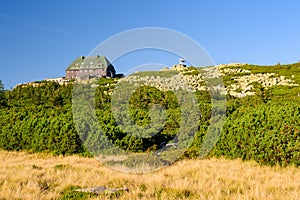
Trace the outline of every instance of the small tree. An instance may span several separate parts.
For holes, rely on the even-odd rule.
[[[258,94],[261,99],[264,103],[267,103],[270,99],[270,95],[271,95],[268,89],[265,89],[262,85],[259,89],[259,94]]]
[[[0,80],[0,107],[6,107],[7,105],[7,99],[6,101],[4,86],[1,79]]]

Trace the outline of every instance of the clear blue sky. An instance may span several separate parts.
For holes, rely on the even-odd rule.
[[[225,1],[221,0],[168,1],[158,0],[145,1],[137,0],[118,1],[114,0],[89,0],[85,1],[73,0],[35,0],[12,0],[8,1],[0,0],[0,47],[1,69],[0,78],[7,89],[19,83],[44,79],[42,78],[64,76],[66,66],[72,62],[75,58],[81,55],[86,55],[98,44],[109,37],[120,32],[130,29],[142,27],[162,27],[176,30],[190,36],[205,48],[216,64],[235,62],[242,62],[260,64],[291,63],[297,62],[300,58],[300,2],[296,0],[279,1],[273,0],[229,0]],[[166,64],[173,65],[175,61],[168,60]],[[123,72],[127,69],[119,69],[116,65],[117,71]]]

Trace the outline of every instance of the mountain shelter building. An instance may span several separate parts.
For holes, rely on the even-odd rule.
[[[67,80],[74,79],[85,79],[107,77],[113,78],[116,74],[115,68],[105,56],[101,56],[97,55],[95,56],[91,56],[87,57],[81,56],[77,58],[67,67],[66,72],[66,78]]]

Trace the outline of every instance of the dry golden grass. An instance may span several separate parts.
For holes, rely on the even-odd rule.
[[[62,157],[54,157],[50,155],[40,154],[32,154],[0,151],[0,158],[2,161],[0,167],[0,199],[58,199],[62,197],[61,192],[70,186],[89,187],[96,186],[119,187],[128,187],[130,191],[120,195],[117,199],[227,199],[300,199],[300,169],[292,167],[285,168],[260,166],[253,162],[243,162],[239,160],[214,159],[198,160],[187,160],[178,162],[171,166],[156,172],[144,174],[129,174],[115,171],[102,166],[96,159],[90,158],[84,158],[76,156]],[[101,195],[93,199],[108,199],[114,197],[106,195]]]

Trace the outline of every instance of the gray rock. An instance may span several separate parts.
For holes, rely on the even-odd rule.
[[[125,187],[126,188],[108,188],[104,186],[94,186],[96,187],[85,188],[73,190],[77,192],[82,192],[98,194],[105,193],[115,193],[120,191],[124,191],[129,192],[129,189]]]

